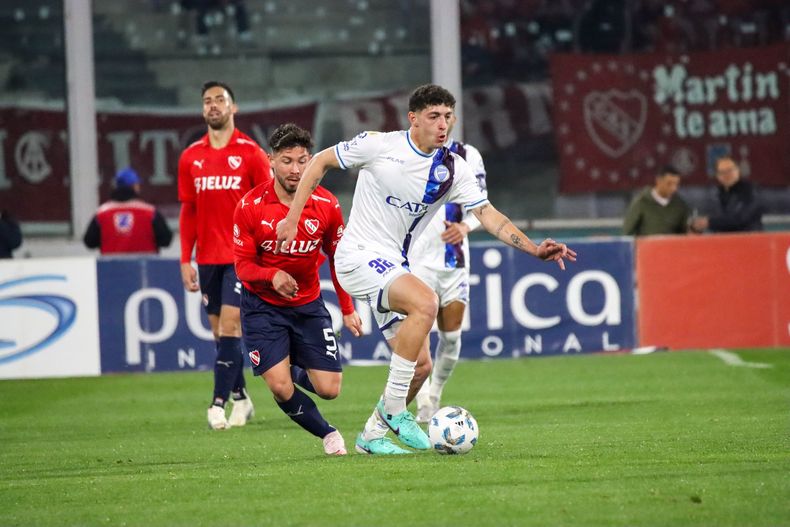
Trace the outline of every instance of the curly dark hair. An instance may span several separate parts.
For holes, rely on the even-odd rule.
[[[417,112],[430,106],[441,105],[445,105],[451,108],[455,107],[456,101],[453,95],[446,89],[440,86],[433,84],[428,84],[417,87],[412,93],[409,99],[409,112]]]
[[[298,146],[304,147],[309,152],[313,147],[313,141],[310,132],[300,127],[293,123],[286,123],[277,127],[268,139],[268,143],[273,153],[286,149]]]

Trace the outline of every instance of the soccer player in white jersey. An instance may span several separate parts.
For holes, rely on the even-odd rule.
[[[493,207],[479,189],[469,164],[444,146],[448,139],[448,127],[454,113],[455,99],[449,91],[437,85],[424,85],[414,90],[409,99],[409,130],[386,133],[366,132],[319,153],[306,168],[286,217],[277,226],[278,247],[286,247],[294,240],[303,207],[329,168],[360,168],[349,220],[335,255],[336,273],[341,286],[355,298],[364,300],[382,317],[405,316],[398,329],[384,393],[356,441],[357,452],[373,454],[404,454],[412,452],[393,444],[385,435],[391,429],[402,444],[421,450],[430,449],[430,441],[406,406],[416,364],[438,312],[437,294],[408,269],[409,247],[424,229],[435,212],[447,202],[462,203],[465,211],[471,211],[488,231],[505,243],[546,261],[555,261],[564,269],[564,259],[575,261],[576,253],[564,244],[547,239],[537,245],[511,223],[508,218]]]
[[[409,254],[410,270],[433,289],[438,297],[439,305],[437,318],[438,338],[430,379],[426,379],[416,396],[418,423],[427,423],[432,415],[439,409],[443,390],[459,359],[461,347],[461,328],[466,308],[469,301],[469,246],[467,240],[467,234],[481,225],[473,213],[464,212],[461,203],[446,203],[434,216],[419,239],[415,240]],[[471,168],[481,192],[486,196],[486,172],[482,157],[474,146],[450,139],[444,146],[463,158]],[[457,118],[453,115],[447,128],[450,137]],[[418,371],[420,363],[431,364],[426,357],[424,361],[418,361]],[[426,353],[430,353],[428,340]]]

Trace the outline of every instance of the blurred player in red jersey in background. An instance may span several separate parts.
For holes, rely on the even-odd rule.
[[[334,253],[344,228],[342,213],[336,197],[322,187],[315,188],[301,215],[296,237],[290,246],[275,254],[277,223],[285,217],[304,170],[311,156],[312,141],[310,133],[293,124],[284,124],[275,130],[269,140],[274,178],[247,193],[237,206],[234,217],[234,250],[236,271],[243,284],[241,314],[245,343],[255,374],[263,377],[281,410],[304,429],[323,440],[325,453],[329,455],[346,455],[346,449],[341,434],[323,418],[313,400],[294,385],[296,384],[324,399],[335,399],[340,392],[342,377],[341,359],[330,316],[321,297],[318,269],[324,259],[321,250],[328,255],[332,279],[340,302],[344,325],[356,336],[361,336],[361,322],[350,297],[338,284],[334,269]]]
[[[115,179],[115,188],[112,192],[109,200],[100,206],[85,232],[83,239],[85,246],[92,249],[99,248],[102,255],[113,254],[158,254],[159,248],[169,246],[172,239],[172,231],[163,217],[154,206],[139,199],[140,185],[140,178],[132,168],[127,167],[119,171]]]
[[[217,345],[217,356],[214,368],[214,395],[207,413],[209,426],[214,429],[224,429],[233,426],[243,426],[253,414],[253,406],[245,390],[239,305],[241,285],[234,271],[233,258],[233,212],[239,200],[255,186],[271,179],[268,156],[252,139],[235,128],[234,115],[237,111],[234,94],[227,84],[211,80],[202,87],[203,116],[208,126],[207,134],[186,148],[180,157],[178,172],[179,198],[182,204],[180,216],[182,281],[187,291],[194,292],[200,290]],[[225,406],[232,393],[233,407],[230,417],[226,419]],[[192,254],[195,244],[198,273],[191,264]]]

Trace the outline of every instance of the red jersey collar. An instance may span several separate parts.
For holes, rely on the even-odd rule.
[[[228,142],[224,148],[230,145],[234,142],[239,138],[241,134],[240,130],[235,126],[232,134]],[[207,132],[200,140],[201,144],[210,148],[212,148],[209,138],[209,133]]]
[[[272,204],[275,203],[284,205],[279,199],[277,195],[274,186],[275,182],[275,178],[273,175],[269,182],[262,185],[261,192],[261,196],[264,202],[268,204]],[[313,208],[313,204],[312,193],[305,206],[304,210]]]

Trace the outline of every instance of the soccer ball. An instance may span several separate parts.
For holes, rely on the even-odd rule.
[[[477,422],[468,410],[458,406],[447,406],[438,410],[429,421],[428,431],[431,443],[435,451],[441,454],[463,454],[469,452],[477,442],[479,434]]]

